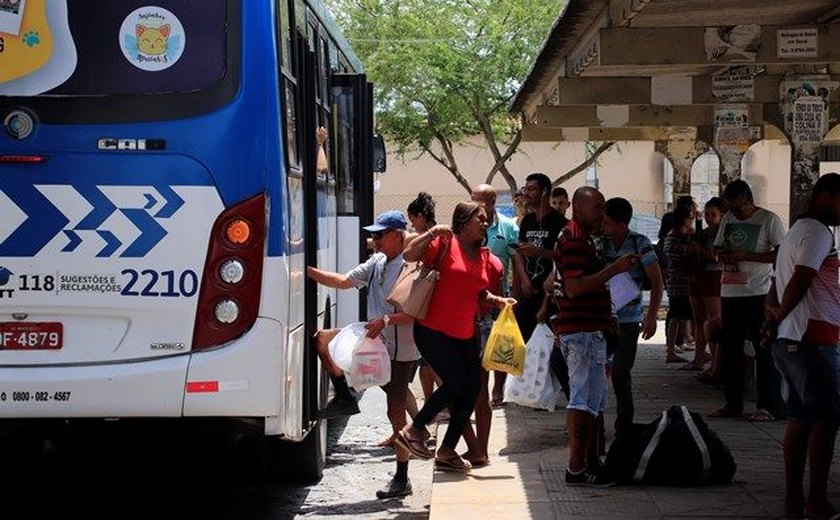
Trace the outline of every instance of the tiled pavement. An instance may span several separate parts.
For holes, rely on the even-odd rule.
[[[615,518],[777,518],[781,515],[784,484],[781,440],[784,432],[785,422],[752,423],[733,419],[706,419],[709,425],[731,449],[738,467],[732,483],[722,486],[687,488],[629,486],[600,489],[565,486],[563,479],[568,454],[564,428],[565,415],[562,409],[553,413],[537,411],[509,404],[494,411],[490,444],[492,464],[488,467],[476,469],[468,476],[438,472],[434,474],[430,516],[432,520],[448,519],[467,520],[472,518],[491,519]],[[636,403],[636,422],[648,423],[673,404],[685,404],[691,410],[704,414],[722,405],[722,391],[696,381],[693,372],[678,371],[676,365],[664,363],[664,348],[661,337],[655,336],[649,343],[640,346],[634,373],[634,392]],[[840,506],[840,463],[836,453],[829,485],[831,502]],[[607,425],[612,424],[614,409],[609,407],[606,418]],[[749,411],[755,404],[748,401],[744,407]],[[607,443],[612,440],[609,425]]]

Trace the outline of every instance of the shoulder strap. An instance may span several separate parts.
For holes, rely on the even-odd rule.
[[[632,238],[633,242],[634,252],[639,255],[640,251],[640,250],[638,246],[638,241],[640,236],[643,236],[632,231],[629,231],[629,238]]]
[[[452,238],[446,239],[441,238],[443,243],[440,250],[437,258],[433,266],[429,268],[437,270],[444,258],[448,254],[450,247]]]
[[[654,434],[645,449],[641,457],[635,473],[632,480],[637,483],[641,483],[645,476],[650,459],[657,447],[661,436],[669,422],[667,411],[663,411],[659,424]]]
[[[707,482],[709,479],[709,475],[711,468],[711,462],[708,447],[692,418],[686,406],[682,405],[681,409],[684,420],[701,454],[702,464],[701,482]]]

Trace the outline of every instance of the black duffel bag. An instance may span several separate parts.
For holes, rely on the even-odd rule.
[[[648,424],[633,424],[614,439],[607,454],[606,464],[610,474],[623,483],[675,486],[690,486],[724,484],[731,482],[736,470],[736,464],[728,448],[715,432],[711,431],[700,415],[690,411],[684,406],[675,405],[663,412],[660,418]]]

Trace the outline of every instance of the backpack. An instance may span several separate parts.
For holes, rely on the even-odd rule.
[[[725,484],[731,482],[736,470],[736,464],[728,448],[715,432],[711,431],[700,415],[690,411],[684,406],[675,405],[662,413],[661,417],[648,424],[633,424],[617,436],[610,446],[606,460],[606,466],[611,475],[624,483],[629,483],[687,487],[701,485]]]
[[[640,266],[642,277],[640,285],[640,291],[650,291],[652,288],[652,284],[650,279],[648,276],[644,266]],[[657,247],[661,241],[660,240],[657,244],[653,245],[653,250],[657,257],[657,262],[662,272],[664,273],[667,265],[663,265],[663,261],[668,262],[663,250],[660,252]],[[630,236],[633,240],[634,249],[637,254],[642,254],[643,251],[639,248],[639,237],[644,237],[642,235],[631,232]]]

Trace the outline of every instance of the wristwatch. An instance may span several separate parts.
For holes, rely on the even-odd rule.
[[[386,314],[382,317],[385,328],[386,327],[388,327],[390,325],[391,319],[389,315],[387,314]]]

